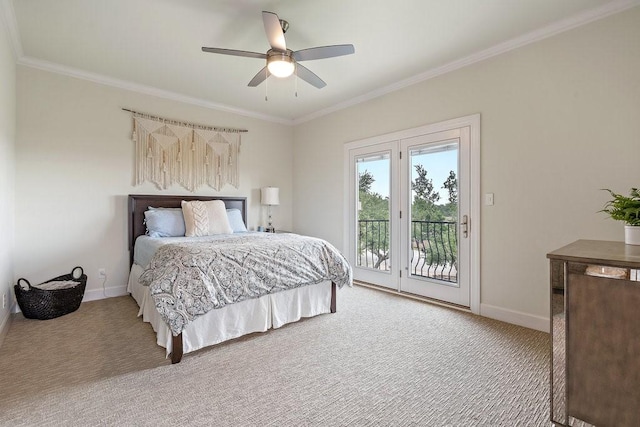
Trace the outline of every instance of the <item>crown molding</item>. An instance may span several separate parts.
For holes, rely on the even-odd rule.
[[[559,21],[539,29],[454,61],[349,100],[296,119],[290,119],[267,115],[177,93],[154,87],[114,78],[35,58],[24,56],[19,34],[12,0],[0,0],[5,22],[13,47],[19,65],[35,68],[122,89],[211,109],[237,114],[242,116],[290,126],[295,126],[368,101],[419,83],[494,57],[510,51],[606,17],[640,5],[640,0],[618,0]]]
[[[294,122],[289,119],[266,115],[251,111],[216,103],[210,101],[128,81],[118,79],[95,73],[88,72],[83,70],[31,57],[25,56],[23,50],[12,0],[0,0],[0,6],[6,27],[11,40],[17,64],[46,71],[64,75],[122,89],[166,99],[194,105],[210,109],[233,113],[238,115],[291,126]]]
[[[15,13],[12,0],[1,0],[0,7],[2,10],[2,15],[13,49],[16,61],[24,55],[21,40],[19,34]]]
[[[290,126],[294,123],[292,120],[279,117],[266,115],[259,113],[230,106],[209,101],[204,99],[193,97],[170,91],[129,81],[114,78],[100,74],[94,73],[31,57],[23,56],[16,61],[19,65],[59,74],[100,84],[156,97],[193,105],[210,109],[232,113],[243,116],[281,124]]]
[[[507,52],[561,33],[640,5],[640,0],[619,0],[604,5],[556,22],[549,25],[475,53],[468,56],[395,83],[375,90],[363,95],[335,105],[300,118],[293,120],[293,124],[297,125],[368,101],[413,85],[486,60]]]

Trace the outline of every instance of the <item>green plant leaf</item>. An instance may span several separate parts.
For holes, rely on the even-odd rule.
[[[605,212],[613,219],[623,221],[629,225],[640,225],[640,191],[636,188],[631,188],[628,196],[616,193],[609,189],[602,189],[603,191],[607,191],[611,195],[612,199],[607,201],[600,212]]]

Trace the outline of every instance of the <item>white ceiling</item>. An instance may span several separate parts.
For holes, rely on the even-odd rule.
[[[20,63],[158,95],[284,123],[300,122],[488,57],[639,4],[635,0],[266,0],[2,0]],[[296,78],[278,79],[272,77],[254,89],[246,84],[265,64],[259,59],[202,53],[202,46],[265,52],[268,48],[261,16],[263,10],[274,12],[291,24],[286,36],[287,46],[294,50],[323,45],[353,43],[356,53],[349,56],[305,62],[306,66],[327,82],[326,88],[317,89],[302,81],[296,83]]]

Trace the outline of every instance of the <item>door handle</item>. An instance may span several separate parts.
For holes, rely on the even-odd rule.
[[[468,215],[463,215],[461,225],[460,223],[461,227],[462,234],[464,238],[468,238],[469,229],[470,227]]]

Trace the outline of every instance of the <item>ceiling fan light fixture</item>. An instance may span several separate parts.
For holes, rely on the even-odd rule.
[[[270,73],[275,76],[281,78],[288,77],[292,75],[295,69],[295,64],[289,53],[275,52],[271,52],[267,58],[267,67]]]
[[[348,44],[320,46],[294,51],[286,47],[286,41],[284,35],[289,26],[287,21],[279,19],[278,15],[272,12],[263,11],[262,15],[264,27],[268,42],[271,47],[266,53],[262,53],[233,49],[228,49],[212,47],[202,47],[202,51],[212,53],[253,58],[266,59],[267,64],[249,81],[248,86],[255,87],[267,80],[269,76],[273,75],[279,78],[286,78],[295,73],[296,77],[296,84],[298,78],[319,89],[325,87],[326,83],[313,72],[300,63],[306,61],[337,57],[355,53],[354,45]]]

